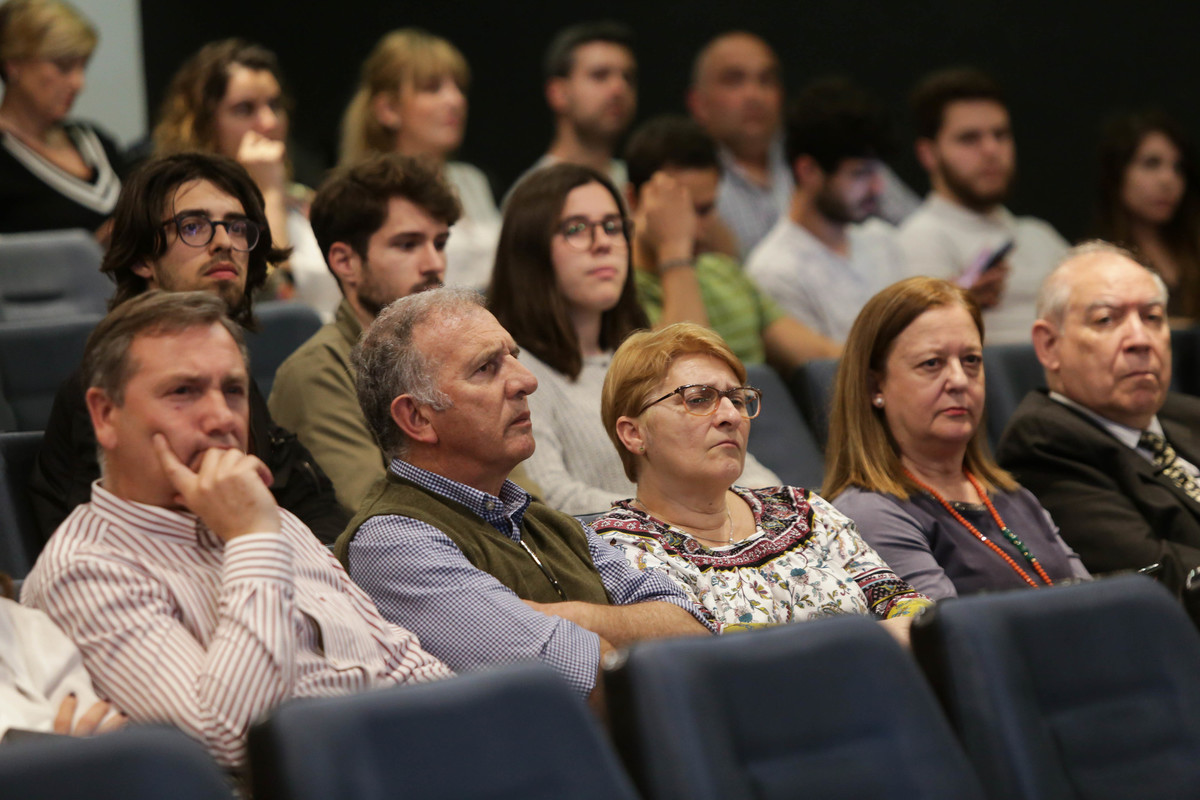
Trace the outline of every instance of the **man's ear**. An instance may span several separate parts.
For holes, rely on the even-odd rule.
[[[437,443],[438,437],[431,417],[428,413],[428,406],[419,403],[410,395],[404,394],[393,399],[390,408],[392,420],[400,429],[408,440],[432,445]]]
[[[935,171],[937,163],[936,150],[936,146],[933,140],[925,137],[921,137],[915,140],[914,149],[918,161],[926,172],[931,173]]]
[[[1061,357],[1059,351],[1061,337],[1055,326],[1045,320],[1040,319],[1034,322],[1032,330],[1032,342],[1038,359],[1047,373],[1057,373],[1061,365]]]
[[[399,92],[380,91],[371,98],[370,104],[373,115],[380,125],[389,130],[395,131],[400,129],[401,123],[401,117],[399,105]]]
[[[639,421],[626,416],[620,416],[616,422],[615,427],[618,439],[629,452],[636,454],[644,453],[645,441],[644,432]]]
[[[547,105],[555,114],[564,114],[567,103],[567,98],[566,79],[562,77],[552,77],[546,81],[545,88],[545,97]]]
[[[802,154],[796,158],[792,165],[793,177],[797,186],[807,190],[819,190],[819,183],[824,177],[824,172],[813,157],[807,154]]]
[[[639,202],[638,189],[635,189],[631,182],[626,182],[621,190],[627,207],[631,215],[636,214],[638,210]]]
[[[361,276],[362,259],[347,242],[336,242],[331,245],[326,257],[328,266],[343,287],[347,289],[358,286]]]
[[[114,416],[120,409],[101,388],[93,387],[87,390],[85,394],[85,400],[94,431],[96,440],[102,449],[111,450],[117,445],[114,421]]]

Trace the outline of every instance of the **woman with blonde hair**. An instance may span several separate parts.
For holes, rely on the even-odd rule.
[[[968,292],[943,280],[915,276],[880,291],[862,308],[850,332],[837,374],[831,416],[823,494],[857,523],[859,532],[906,581],[934,599],[991,590],[1047,585],[1089,575],[1035,497],[996,464],[986,445],[984,419],[983,323],[979,306]]]
[[[718,334],[692,323],[677,323],[655,331],[634,333],[617,349],[605,381],[601,400],[604,425],[619,454],[628,478],[636,484],[636,497],[621,502],[593,525],[598,534],[619,548],[637,568],[658,570],[676,581],[722,631],[846,613],[870,614],[887,622],[889,631],[905,642],[912,614],[930,603],[903,580],[858,536],[853,523],[816,494],[800,487],[778,486],[750,490],[733,484],[742,470],[751,420],[759,413],[761,391],[747,385],[745,368]]]
[[[418,28],[406,28],[389,32],[378,42],[362,66],[360,83],[343,117],[339,164],[350,164],[376,153],[394,152],[428,159],[439,168],[458,194],[463,211],[448,242],[446,283],[483,289],[488,285],[502,220],[487,178],[476,166],[448,159],[462,143],[467,115],[466,91],[471,77],[464,56],[448,41]]]
[[[165,96],[153,135],[156,155],[193,151],[220,154],[234,159],[245,167],[262,193],[273,241],[281,248],[292,247],[291,256],[271,284],[282,297],[292,296],[315,309],[328,322],[341,299],[341,292],[326,264],[307,217],[312,190],[292,182],[287,146],[291,106],[277,58],[270,50],[242,39],[232,38],[209,43],[192,55],[175,74]]]
[[[119,193],[126,163],[116,145],[92,125],[65,120],[84,85],[84,73],[99,38],[93,25],[71,6],[57,0],[9,0],[0,5],[0,82],[5,86],[0,107],[0,233],[77,228],[93,231],[102,242],[107,240],[107,224]]]

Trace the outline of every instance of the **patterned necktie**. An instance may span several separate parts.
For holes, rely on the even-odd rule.
[[[1156,468],[1173,483],[1180,488],[1194,501],[1200,504],[1200,487],[1195,480],[1179,463],[1176,452],[1161,435],[1147,431],[1141,434],[1139,445],[1149,450],[1154,454],[1153,463]]]

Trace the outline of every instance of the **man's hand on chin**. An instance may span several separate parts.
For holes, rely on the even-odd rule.
[[[204,452],[195,471],[179,461],[162,434],[154,434],[153,445],[165,474],[178,494],[176,500],[199,517],[212,532],[226,542],[248,533],[280,531],[280,521],[277,504],[269,489],[272,479],[270,471],[262,461],[237,449],[211,448]]]

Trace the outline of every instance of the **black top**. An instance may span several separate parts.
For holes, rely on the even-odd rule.
[[[28,482],[35,517],[43,537],[46,541],[75,506],[91,501],[91,483],[100,477],[95,436],[86,404],[81,372],[77,369],[59,388],[46,429],[42,446]],[[296,437],[273,422],[258,386],[251,380],[249,398],[250,404],[249,441],[250,451],[262,459],[271,470],[274,480],[271,490],[279,505],[296,515],[323,543],[333,543],[347,524],[350,516],[337,501],[330,481]]]
[[[78,179],[42,158],[9,133],[0,132],[0,233],[80,228],[94,231],[111,216],[126,169],[126,163],[117,145],[106,135],[84,123],[66,123],[64,129],[85,161],[93,168],[89,180]]]

